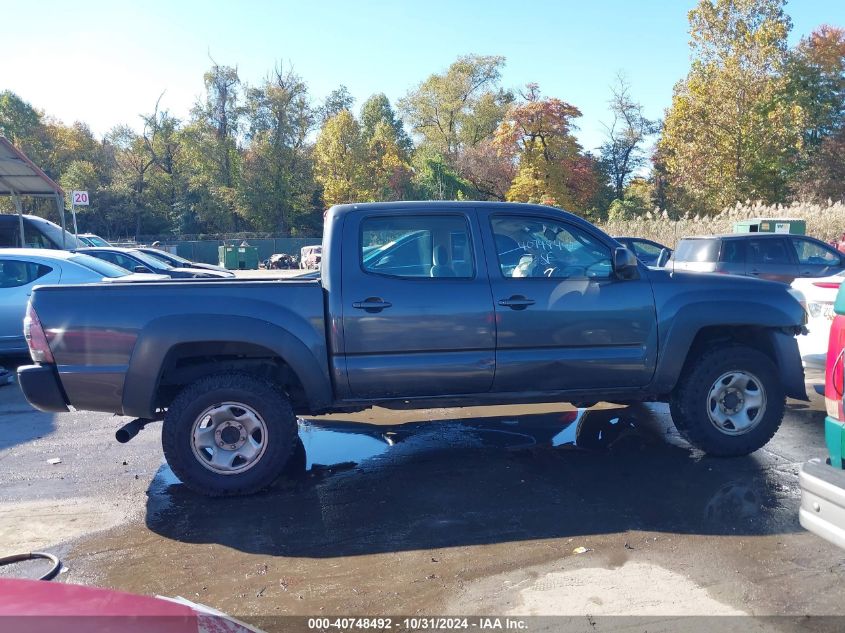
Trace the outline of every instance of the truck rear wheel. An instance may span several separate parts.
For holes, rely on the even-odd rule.
[[[164,418],[162,440],[165,457],[174,474],[187,486],[198,493],[210,496],[240,495],[254,493],[270,485],[283,471],[296,444],[297,436],[296,418],[287,397],[271,382],[245,374],[227,373],[205,377],[189,385],[173,400]]]
[[[785,395],[774,364],[766,355],[755,349],[743,346],[729,346],[709,350],[687,366],[670,398],[670,409],[674,424],[683,437],[694,446],[713,456],[737,456],[746,455],[764,446],[773,436],[781,424],[785,407]]]

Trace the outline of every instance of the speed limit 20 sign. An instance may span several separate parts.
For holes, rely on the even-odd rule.
[[[89,206],[89,197],[87,191],[72,191],[72,204],[75,206]]]

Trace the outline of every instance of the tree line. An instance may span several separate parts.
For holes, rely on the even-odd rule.
[[[136,128],[122,124],[98,139],[82,121],[65,126],[9,91],[0,93],[0,133],[11,139],[66,190],[85,189],[91,193],[91,207],[80,212],[84,229],[110,236],[217,234],[252,231],[294,236],[320,234],[324,210],[336,203],[417,199],[472,199],[535,202],[558,206],[596,220],[630,218],[658,207],[672,215],[715,213],[738,201],[755,200],[768,204],[845,199],[845,29],[822,25],[791,48],[786,41],[792,26],[783,0],[701,0],[689,14],[691,65],[686,77],[677,82],[663,120],[648,120],[625,77],[619,74],[610,90],[604,142],[596,152],[584,150],[575,134],[581,110],[561,98],[545,95],[535,82],[513,90],[500,85],[505,57],[467,55],[419,83],[393,105],[384,94],[374,94],[358,107],[343,85],[318,104],[310,95],[304,78],[280,64],[257,86],[241,81],[237,68],[213,63],[204,77],[205,90],[184,121],[155,104]],[[37,201],[28,203],[32,211],[44,210]]]

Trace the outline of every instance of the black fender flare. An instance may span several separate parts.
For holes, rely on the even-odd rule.
[[[325,340],[310,341],[310,345],[289,331],[264,320],[243,316],[182,314],[163,317],[150,322],[139,335],[131,357],[124,384],[122,407],[124,415],[139,417],[154,417],[155,399],[167,356],[176,345],[201,342],[246,343],[265,347],[281,358],[301,380],[311,410],[318,411],[327,407],[332,401],[332,388],[327,366]]]
[[[773,305],[751,300],[746,300],[736,304],[727,303],[698,302],[679,307],[668,322],[664,322],[662,329],[665,334],[660,337],[660,355],[653,382],[653,390],[665,394],[673,390],[680,376],[695,339],[702,329],[715,326],[753,328],[762,332],[768,347],[773,355],[786,395],[793,398],[806,401],[807,397],[803,369],[797,342],[790,330],[801,325],[800,320]]]

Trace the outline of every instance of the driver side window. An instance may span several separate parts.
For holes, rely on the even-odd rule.
[[[793,246],[800,264],[805,265],[818,265],[825,266],[838,265],[840,261],[839,256],[834,252],[806,239],[793,238]]]
[[[494,216],[491,221],[501,273],[504,277],[517,278],[604,279],[612,277],[612,262],[610,248],[582,230],[567,223],[542,217],[514,216]]]

